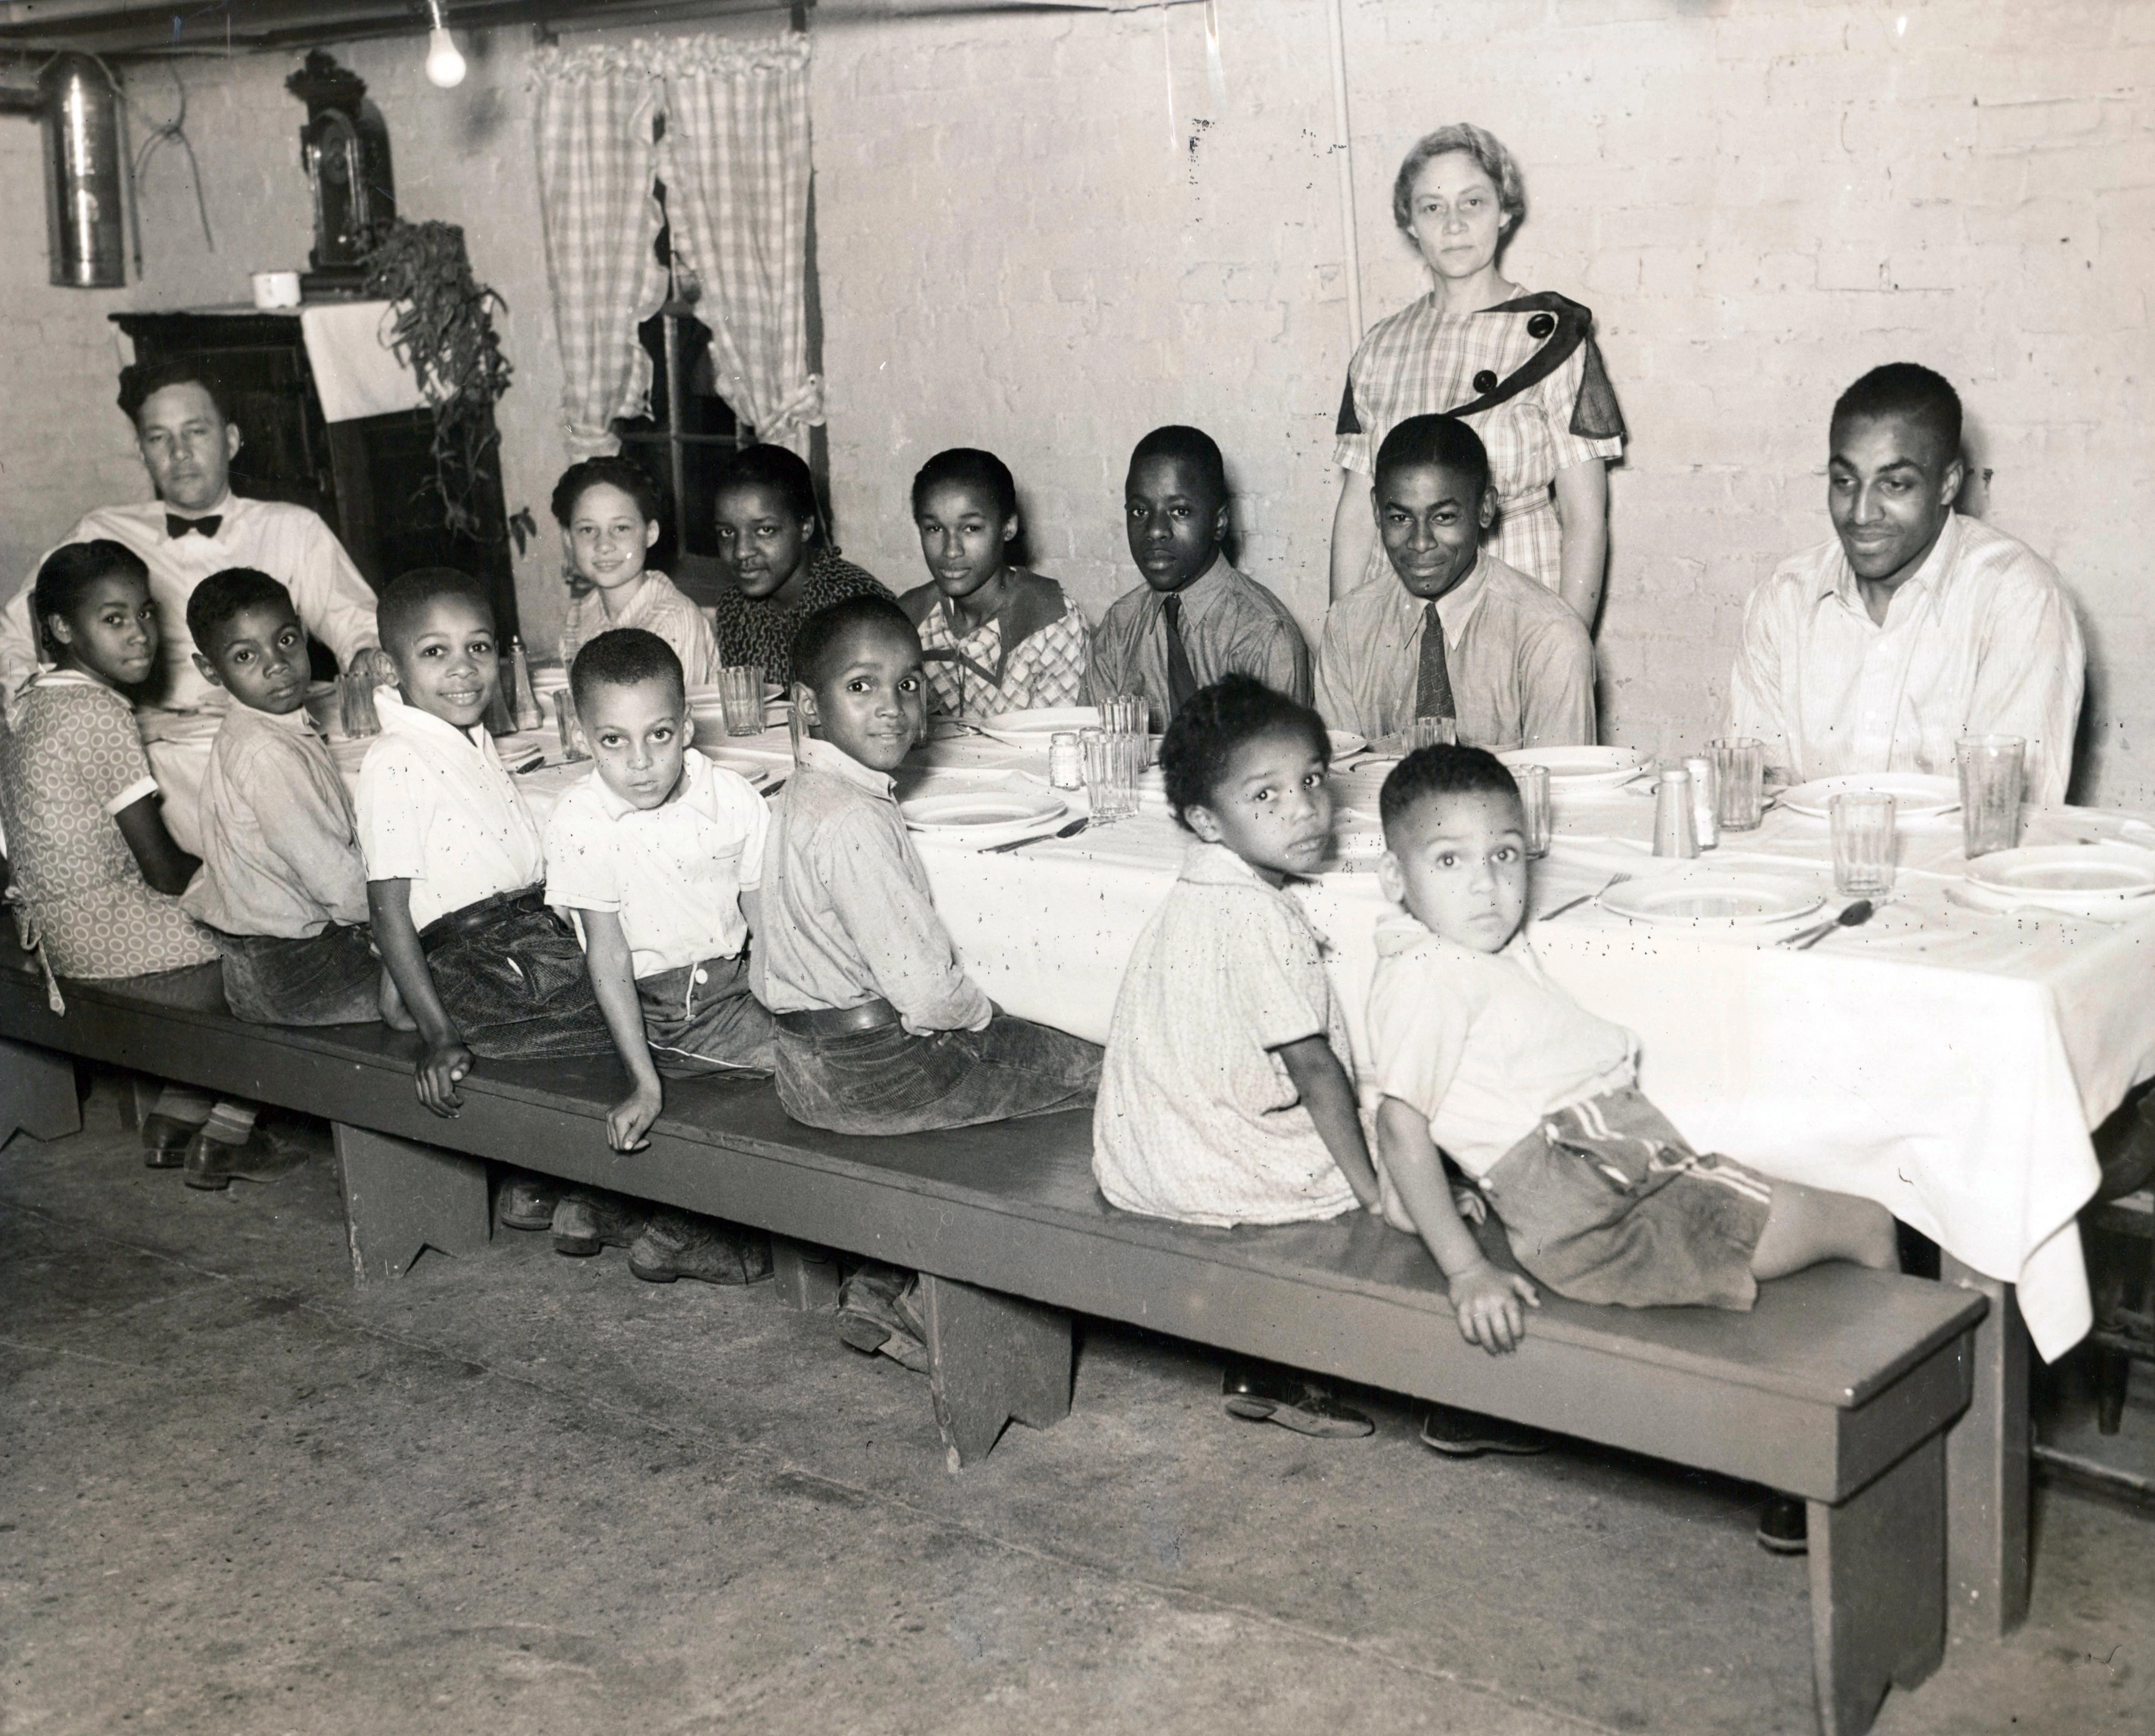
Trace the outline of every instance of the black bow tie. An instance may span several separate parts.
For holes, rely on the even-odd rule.
[[[168,513],[165,518],[168,538],[177,540],[192,532],[212,539],[216,536],[223,521],[222,515],[212,515],[192,520]]]

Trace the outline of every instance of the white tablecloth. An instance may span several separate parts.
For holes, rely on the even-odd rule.
[[[2049,916],[1979,914],[1945,895],[1963,869],[1957,819],[1903,828],[1899,888],[1871,922],[1798,954],[1754,933],[1688,934],[1609,916],[1590,904],[1529,930],[1549,971],[1594,1011],[1626,1024],[1641,1037],[1643,1087],[1693,1141],[1783,1177],[1872,1197],[1976,1270],[2014,1284],[2038,1350],[2053,1359],[2086,1333],[2091,1312],[2075,1218],[2099,1180],[2088,1133],[2136,1083],[2155,1075],[2155,910],[2120,927]],[[1103,1042],[1123,971],[1139,931],[1174,883],[1186,839],[1156,801],[1134,819],[1000,855],[917,834],[941,913],[969,970],[1007,1011]],[[1641,876],[1669,870],[1649,855],[1652,801],[1620,791],[1597,800],[1559,801],[1557,846],[1535,871],[1535,908],[1548,909],[1622,871]],[[1300,890],[1314,924],[1333,943],[1332,966],[1359,1054],[1375,921],[1389,909],[1367,868],[1328,874]],[[1830,886],[1826,825],[1777,810],[1748,837],[1730,837],[1706,862],[1770,862]],[[2144,822],[2087,810],[2031,813],[2024,842],[2103,837],[2155,844]],[[1041,771],[1035,756],[975,740],[936,745],[927,757],[946,776]],[[1340,777],[1343,833],[1374,830],[1375,779]],[[541,809],[580,769],[534,773],[525,787]],[[783,735],[734,745],[784,769]]]

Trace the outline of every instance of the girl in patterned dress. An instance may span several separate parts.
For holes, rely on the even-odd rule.
[[[658,487],[642,468],[627,458],[615,456],[586,458],[566,470],[554,492],[550,506],[562,529],[565,554],[570,566],[571,595],[559,646],[565,669],[587,641],[612,628],[641,627],[663,639],[679,658],[688,688],[708,686],[716,681],[717,656],[714,636],[699,608],[663,572],[646,567],[646,556],[662,532]]]
[[[1428,134],[1407,154],[1394,185],[1394,216],[1436,276],[1431,293],[1369,330],[1353,357],[1339,416],[1335,458],[1344,472],[1332,540],[1331,595],[1335,601],[1369,581],[1389,581],[1368,495],[1374,452],[1394,425],[1418,413],[1451,413],[1473,425],[1489,452],[1500,505],[1486,544],[1500,560],[1556,590],[1592,628],[1602,591],[1607,552],[1607,460],[1621,454],[1624,425],[1591,334],[1592,312],[1554,292],[1529,294],[1499,274],[1497,255],[1526,212],[1523,177],[1509,151],[1482,129],[1460,123]]]
[[[14,702],[0,738],[0,807],[13,880],[8,892],[25,945],[38,948],[49,974],[95,980],[153,976],[211,962],[219,955],[209,936],[182,910],[177,899],[200,864],[170,837],[126,690],[156,669],[160,635],[144,562],[123,544],[102,540],[64,545],[47,559],[34,581],[33,612],[51,667],[38,674]],[[142,1129],[151,1167],[179,1167],[207,1133],[233,1149],[248,1145],[255,1114],[251,1105],[218,1103],[202,1093],[170,1087]],[[50,984],[56,1010],[65,1010],[56,983]]]
[[[1068,605],[1057,581],[1009,563],[1021,528],[1014,481],[1006,466],[990,452],[955,448],[932,457],[914,479],[911,503],[931,581],[904,594],[898,601],[919,634],[925,661],[930,715],[980,719],[1005,711],[1067,706],[1083,703],[1088,644],[1083,616]]]

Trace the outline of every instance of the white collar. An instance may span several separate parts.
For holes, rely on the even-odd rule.
[[[802,769],[818,771],[840,779],[871,795],[887,801],[893,799],[895,785],[890,776],[862,763],[825,740],[804,735],[800,743],[800,762]]]
[[[401,734],[433,739],[439,744],[452,740],[478,751],[490,760],[496,759],[491,740],[482,722],[464,730],[404,701],[398,689],[383,685],[373,690],[377,715],[385,734]]]

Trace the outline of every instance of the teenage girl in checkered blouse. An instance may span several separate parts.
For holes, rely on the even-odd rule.
[[[1431,293],[1370,329],[1353,358],[1339,419],[1335,458],[1344,472],[1331,543],[1331,596],[1335,601],[1365,583],[1388,581],[1364,498],[1375,451],[1392,427],[1415,414],[1451,413],[1472,424],[1489,452],[1500,506],[1486,545],[1502,561],[1557,591],[1591,628],[1602,593],[1607,549],[1606,461],[1621,453],[1624,424],[1592,336],[1590,310],[1553,292],[1530,294],[1500,274],[1497,256],[1526,213],[1523,182],[1515,161],[1497,140],[1478,127],[1458,123],[1426,135],[1406,156],[1394,184],[1393,214],[1436,277]]]

